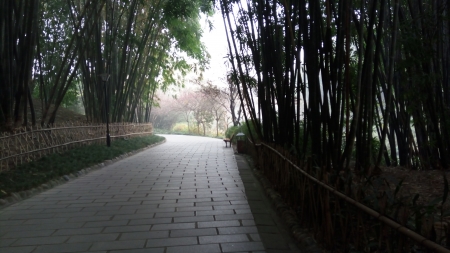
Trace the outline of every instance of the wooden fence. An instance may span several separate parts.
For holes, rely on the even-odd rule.
[[[20,129],[13,133],[3,133],[0,137],[0,172],[9,170],[23,163],[29,162],[51,153],[60,152],[67,150],[74,147],[95,143],[106,143],[106,124],[90,125],[80,124],[68,124],[47,128],[39,127],[31,129]],[[131,136],[148,135],[153,134],[153,128],[151,123],[145,124],[117,123],[109,124],[111,139],[116,138],[122,138]]]
[[[339,191],[328,183],[331,176],[320,169],[315,167],[309,162],[302,164],[289,155],[284,149],[265,144],[254,145],[247,142],[248,153],[253,156],[257,166],[269,180],[276,190],[293,210],[304,227],[309,229],[317,241],[327,249],[333,252],[443,252],[450,253],[450,234],[448,222],[435,222],[432,216],[437,214],[426,215],[410,206],[386,200],[389,193],[382,194],[374,192],[374,189],[364,185],[355,185],[353,181],[333,180],[335,182],[340,182],[343,192]],[[378,211],[368,206],[376,206]]]

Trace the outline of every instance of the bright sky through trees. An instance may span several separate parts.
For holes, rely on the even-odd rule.
[[[225,58],[227,54],[227,48],[226,35],[220,11],[216,11],[216,12],[210,19],[213,25],[213,29],[211,31],[209,28],[205,18],[202,18],[202,23],[204,32],[201,40],[205,45],[211,57],[210,60],[210,65],[209,69],[205,70],[204,77],[207,80],[211,80],[214,84],[218,86],[222,86],[226,85],[223,80],[222,80],[225,76],[227,69],[226,65],[227,59]]]

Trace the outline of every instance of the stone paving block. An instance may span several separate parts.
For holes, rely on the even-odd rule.
[[[55,215],[52,217],[59,218],[65,218],[63,217],[71,218],[83,216],[92,216],[96,214],[96,212],[74,212],[70,213],[55,213],[51,215]]]
[[[149,225],[158,224],[163,224],[170,223],[172,220],[172,218],[152,218],[150,219],[138,219],[130,220],[128,224],[131,225],[140,225],[151,224]]]
[[[153,187],[149,190],[168,190],[173,189],[171,190],[175,189],[179,189],[182,188],[177,186],[175,187]]]
[[[200,236],[213,235],[217,235],[217,230],[214,228],[197,228],[195,229],[191,229],[171,230],[170,233],[170,237],[181,237]]]
[[[97,207],[86,207],[82,208],[83,212],[101,212],[106,211],[117,210],[121,209],[121,206],[99,206]],[[133,207],[134,209],[136,208],[134,207]],[[80,209],[81,211],[81,208]]]
[[[35,250],[36,246],[23,246],[19,247],[9,247],[1,248],[1,252],[4,253],[30,253]]]
[[[58,244],[66,242],[69,237],[67,236],[53,236],[49,237],[39,237],[25,238],[21,238],[16,241],[13,245],[14,246],[20,246],[37,245],[56,244]]]
[[[143,205],[142,205],[136,209],[136,213],[138,214],[149,213],[168,212],[175,212],[175,210],[182,211],[184,210],[179,210],[179,208],[172,207],[158,208],[157,206],[153,206],[147,207]],[[185,211],[190,211],[188,210],[187,210]]]
[[[236,205],[243,205],[248,204],[248,201],[246,200],[231,200],[231,202],[230,200],[231,204]],[[229,197],[233,197],[235,196],[231,196]]]
[[[200,207],[198,206],[193,206],[191,207],[177,207],[176,210],[179,211],[200,211],[213,210],[213,207],[211,206],[204,206]]]
[[[98,221],[86,222],[83,227],[87,228],[90,227],[103,227],[120,226],[127,225],[128,221],[129,220],[109,220],[107,221]],[[69,224],[71,224],[70,222]]]
[[[124,215],[135,214],[137,210],[137,208],[136,207],[132,208],[131,209],[128,205],[128,208],[123,208],[123,207],[118,210],[111,210],[103,211],[105,210],[95,212],[95,216],[107,216],[109,215],[115,217],[113,216],[120,215]]]
[[[222,201],[214,202],[216,201],[213,201],[209,202],[204,202],[196,203],[196,206],[208,206],[212,205],[214,208],[218,206],[231,206],[231,205],[229,201]]]
[[[115,206],[138,206],[142,204],[146,204],[147,201],[124,201],[126,202],[120,201],[122,202],[110,202],[104,203],[106,207]]]
[[[77,223],[73,222],[75,223],[60,223],[40,224],[24,225],[20,225],[12,226],[8,227],[8,231],[14,231],[43,230],[55,229],[74,228],[78,228],[82,227],[84,223]]]
[[[161,196],[148,196],[146,197],[130,197],[129,201],[156,201],[161,200],[164,198]]]
[[[87,216],[79,216],[73,217],[68,219],[67,222],[80,222],[103,221],[111,220],[112,216],[89,216],[85,215]]]
[[[214,253],[220,253],[221,251],[220,246],[217,244],[210,244],[208,245],[200,245],[184,246],[172,247],[168,247],[166,253]]]
[[[17,225],[24,224],[28,221],[26,220],[2,220],[4,221],[0,221],[0,227],[6,227],[13,226]]]
[[[235,220],[236,221],[220,221],[202,222],[198,222],[197,225],[199,228],[216,227],[220,228],[221,227],[229,227],[238,226],[240,225],[239,221]]]
[[[251,226],[247,227],[226,227],[218,228],[219,234],[245,234],[258,233],[258,228],[255,226]]]
[[[0,211],[0,221],[22,220],[32,225],[20,224],[12,226],[7,233],[0,233],[5,244],[18,243],[20,239],[37,238],[68,237],[67,242],[50,245],[38,245],[34,252],[62,252],[66,251],[87,252],[157,252],[161,253],[176,252],[184,253],[193,252],[225,252],[233,247],[230,242],[238,243],[234,252],[265,251],[258,246],[258,234],[250,212],[249,204],[256,204],[262,215],[264,208],[256,190],[247,192],[250,197],[246,197],[244,183],[252,181],[250,172],[240,175],[232,149],[224,149],[222,141],[208,138],[170,136],[168,143],[148,150],[112,164],[25,201],[22,205],[12,206]],[[27,237],[19,237],[20,232],[27,231]],[[45,224],[39,224],[38,219],[46,220]],[[263,226],[264,230],[275,226]],[[79,242],[77,247],[70,242]],[[67,243],[70,249],[63,249]],[[63,218],[68,218],[64,223]]]
[[[230,201],[231,203],[232,204],[236,204],[232,202],[236,201],[240,200],[238,201],[245,200],[246,202],[246,198],[245,196],[226,196],[224,197],[215,197],[214,196],[213,201],[217,202],[224,201]],[[240,194],[242,195],[242,193]]]
[[[56,236],[67,235],[87,235],[96,234],[100,233],[103,229],[103,227],[97,227],[93,228],[85,228],[67,229],[60,229],[53,233],[55,234],[52,234]]]
[[[152,230],[166,230],[183,229],[191,229],[195,228],[195,223],[181,223],[177,224],[161,224],[153,225],[151,229]]]
[[[198,243],[197,241],[197,237],[180,237],[176,238],[170,238],[152,239],[148,239],[146,244],[146,248],[157,247],[168,246],[172,246],[191,245],[197,245]]]
[[[19,212],[17,211],[20,210],[20,214],[35,214],[42,213],[43,209],[38,210],[40,209],[23,210],[18,209],[11,206],[8,207],[0,213],[2,214],[0,215],[15,215]]]
[[[7,219],[12,220],[20,220],[37,219],[43,219],[58,218],[55,213],[38,213],[36,214],[30,214],[16,215],[12,215]],[[1,220],[1,217],[0,218]]]
[[[12,245],[13,245],[13,243],[19,239],[16,238],[1,238],[0,241],[0,249],[1,251],[1,247],[6,247]]]
[[[79,199],[76,199],[72,200],[62,200],[58,202],[57,201],[58,205],[67,204],[87,204],[95,202],[93,200]],[[45,203],[48,204],[52,204],[50,203]]]
[[[173,190],[167,190],[166,194],[167,193],[173,193],[182,194],[186,194],[194,192],[196,192],[196,189],[186,189],[184,190],[177,189]]]
[[[146,249],[141,249],[123,250],[117,250],[109,251],[109,253],[164,253],[165,249],[166,248],[144,248]],[[97,253],[97,251],[95,252]]]
[[[24,222],[22,223],[25,225],[30,225],[47,224],[58,224],[67,222],[69,218],[50,218],[48,219],[33,219],[27,220]],[[1,227],[1,222],[0,225]]]
[[[214,210],[219,210],[234,209],[234,210],[241,209],[247,209],[250,207],[247,205],[233,205],[229,204],[231,205],[215,206],[214,205]]]
[[[229,189],[224,187],[214,187],[216,188],[212,189],[212,193],[215,194],[224,193],[228,196],[233,196],[229,194],[236,194],[237,196],[242,195],[244,189],[233,188]]]
[[[212,216],[194,216],[192,217],[175,217],[174,219],[174,223],[192,222],[209,222],[214,221],[214,217]]]
[[[0,237],[2,241],[5,238],[19,238],[34,237],[49,236],[53,234],[56,230],[52,229],[46,230],[26,230],[10,231],[9,227],[7,232]]]
[[[108,241],[112,241],[116,240],[119,236],[119,233],[114,233],[116,234],[100,234],[80,235],[72,235],[67,242],[71,243],[88,242]]]
[[[126,202],[130,200],[130,197],[126,197],[116,198],[109,197],[111,198],[100,198],[100,199],[98,198],[93,200],[93,203],[105,203],[122,202]],[[135,202],[139,202],[141,201],[137,201]]]
[[[253,213],[251,209],[249,208],[247,209],[238,209],[234,210],[236,214],[249,214]]]
[[[124,214],[114,215],[112,219],[113,220],[123,220],[140,219],[149,219],[154,217],[154,213],[140,213],[138,214],[133,213],[129,214]]]
[[[197,211],[196,214],[197,216],[210,215],[220,215],[233,214],[235,213],[234,210],[230,209],[225,209],[227,210],[205,210]]]
[[[104,228],[104,233],[126,232],[134,232],[149,231],[151,227],[151,225],[129,225],[125,226],[121,226],[109,227]]]
[[[200,244],[207,244],[218,243],[237,242],[248,242],[249,240],[249,238],[244,234],[238,234],[236,235],[223,235],[203,236],[199,236],[199,240]]]
[[[230,252],[249,251],[254,251],[263,250],[265,249],[262,243],[260,242],[238,242],[236,243],[221,243],[222,251],[223,253]]]
[[[197,202],[198,203],[205,202],[211,202],[213,201],[212,198],[208,198],[204,197],[205,198],[194,198],[182,199],[178,199],[177,202],[180,203],[197,203],[194,205],[198,206]]]
[[[102,242],[98,242],[94,243],[90,249],[90,251],[105,250],[112,250],[133,249],[139,249],[144,248],[145,244],[145,240],[124,240],[122,241]]]
[[[100,200],[111,200],[112,198],[112,196],[110,195],[99,195],[95,194],[97,195],[85,195],[78,197],[78,200],[93,200],[91,201],[99,200],[100,203]]]
[[[250,213],[246,213],[248,214],[229,214],[219,215],[215,215],[215,220],[218,221],[235,220],[251,220],[253,219],[253,215]]]
[[[155,216],[156,218],[163,217],[185,217],[194,216],[195,214],[195,212],[193,211],[182,211],[180,212],[164,212],[156,213]]]
[[[164,204],[159,204],[158,208],[174,207],[176,208],[181,207],[190,207],[194,206],[194,203],[162,203]]]
[[[120,237],[120,240],[129,240],[148,239],[161,238],[165,238],[169,237],[169,231],[146,231],[144,232],[136,232],[122,233]]]

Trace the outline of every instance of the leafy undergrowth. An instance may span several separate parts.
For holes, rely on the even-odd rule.
[[[109,148],[104,145],[97,144],[75,148],[62,153],[51,154],[36,161],[24,164],[12,170],[0,173],[0,198],[8,197],[12,193],[27,190],[34,188],[59,177],[70,174],[102,162],[108,160],[112,159],[126,153],[146,147],[150,145],[164,140],[164,137],[153,135],[152,136],[138,137],[125,140],[121,139],[113,140]]]

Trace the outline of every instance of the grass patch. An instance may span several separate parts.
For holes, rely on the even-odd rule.
[[[51,154],[29,163],[23,164],[12,170],[0,173],[0,198],[8,197],[11,193],[28,190],[65,175],[70,174],[102,162],[108,160],[112,159],[126,153],[146,147],[150,145],[164,140],[164,137],[153,135],[152,136],[138,137],[126,140],[122,139],[112,140],[111,145],[109,148],[104,145],[97,144],[75,148],[63,153],[59,153]]]

